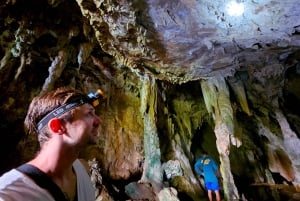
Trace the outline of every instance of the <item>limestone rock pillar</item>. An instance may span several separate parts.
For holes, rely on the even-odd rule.
[[[143,84],[141,92],[141,106],[140,110],[143,118],[144,126],[144,145],[145,157],[143,173],[141,180],[143,182],[147,182],[151,183],[154,189],[157,193],[161,190],[163,179],[161,160],[161,155],[157,130],[156,123],[157,94],[156,84],[155,79],[145,75],[142,79]]]
[[[229,156],[230,145],[232,144],[236,145],[241,143],[236,143],[237,140],[234,136],[234,130],[233,111],[231,105],[228,88],[224,78],[220,76],[216,76],[216,77],[201,81],[201,85],[202,91],[204,98],[205,104],[208,111],[212,116],[215,123],[215,127],[214,131],[216,136],[216,144],[220,159],[221,164],[220,166],[220,170],[222,178],[225,199],[231,201],[239,199],[239,195],[232,176],[230,163]]]

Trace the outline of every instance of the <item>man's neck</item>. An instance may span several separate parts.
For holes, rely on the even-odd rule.
[[[77,157],[77,154],[72,154],[72,150],[52,148],[52,147],[47,145],[46,147],[43,147],[39,154],[32,160],[28,162],[30,164],[38,168],[52,179],[68,197],[70,200],[74,200],[76,193],[76,187],[77,183],[76,174],[72,166]]]
[[[78,153],[73,150],[72,149],[57,143],[49,141],[49,143],[45,144],[42,148],[41,150],[35,158],[29,162],[28,163],[38,168],[45,173],[51,177],[59,177],[66,174],[71,174],[72,172],[72,168],[73,162],[77,159],[78,155]]]

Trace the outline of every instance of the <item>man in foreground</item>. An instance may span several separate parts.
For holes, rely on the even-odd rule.
[[[94,142],[98,136],[98,128],[101,122],[100,118],[95,114],[95,110],[93,105],[97,104],[102,95],[101,91],[87,95],[69,88],[58,88],[58,89],[41,95],[34,98],[31,103],[24,123],[25,129],[29,134],[36,134],[40,145],[40,149],[35,158],[23,165],[4,174],[0,179],[0,201],[21,201],[19,200],[34,201],[38,200],[49,201],[57,200],[62,201],[95,201],[95,189],[94,189],[87,171],[83,164],[77,159],[81,150],[90,142]]]

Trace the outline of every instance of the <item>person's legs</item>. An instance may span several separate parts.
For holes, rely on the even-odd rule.
[[[218,182],[207,182],[205,183],[208,194],[209,201],[213,201],[213,193],[212,193],[213,191],[216,195],[216,201],[221,201],[219,189],[219,185]]]
[[[216,195],[216,201],[221,201],[220,197],[220,193],[219,190],[215,190],[217,191],[214,191]]]
[[[208,195],[209,201],[213,201],[212,196],[212,191],[210,190],[208,190]]]

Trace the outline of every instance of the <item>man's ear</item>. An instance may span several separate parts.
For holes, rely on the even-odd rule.
[[[52,118],[49,122],[49,124],[48,124],[51,131],[55,132],[56,133],[60,133],[58,132],[62,130],[62,126],[61,121],[59,118]]]

